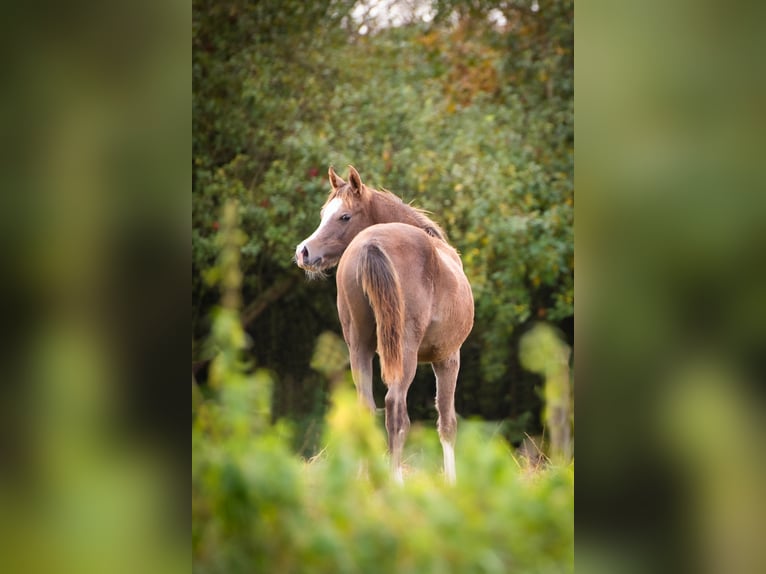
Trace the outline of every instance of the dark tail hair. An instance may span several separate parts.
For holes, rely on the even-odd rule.
[[[398,275],[386,253],[377,245],[370,243],[364,248],[359,270],[363,290],[371,304],[375,317],[377,328],[377,341],[383,379],[388,385],[399,380],[403,377],[403,364],[402,351],[405,320],[403,298]]]

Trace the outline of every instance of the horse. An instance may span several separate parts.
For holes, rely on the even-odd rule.
[[[436,380],[437,428],[443,451],[443,469],[447,481],[454,485],[456,478],[454,451],[457,429],[454,395],[460,363],[460,348],[473,327],[474,305],[472,290],[457,252],[449,243],[444,232],[424,211],[407,204],[391,192],[366,186],[355,168],[350,165],[346,182],[329,167],[330,193],[320,212],[321,221],[317,229],[296,247],[295,262],[312,278],[323,275],[336,265],[337,307],[344,337],[349,350],[352,376],[360,401],[375,413],[372,385],[374,352],[379,354],[382,378],[387,388],[385,399],[385,421],[392,474],[397,482],[403,482],[401,458],[410,422],[405,399],[419,362],[431,364]]]

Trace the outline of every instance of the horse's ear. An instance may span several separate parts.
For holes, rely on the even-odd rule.
[[[353,166],[349,165],[349,172],[348,176],[349,182],[354,192],[358,193],[362,193],[363,186],[360,175]]]
[[[344,185],[346,182],[336,174],[332,166],[329,166],[329,180],[331,185],[334,190]]]

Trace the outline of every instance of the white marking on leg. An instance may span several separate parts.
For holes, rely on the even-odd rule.
[[[447,442],[442,440],[441,443],[443,449],[444,459],[444,471],[446,480],[449,484],[454,485],[456,480],[455,458],[453,445],[452,445]]]
[[[393,476],[394,480],[397,484],[403,484],[403,474],[402,467],[400,466],[396,466],[394,470]]]
[[[297,246],[296,251],[296,260],[301,262],[301,253],[306,243],[314,239],[327,224],[333,219],[336,214],[342,207],[343,203],[341,199],[336,197],[327,204],[322,211],[321,222],[317,229],[306,239]]]

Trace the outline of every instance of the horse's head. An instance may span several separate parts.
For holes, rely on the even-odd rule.
[[[329,179],[332,189],[320,213],[321,221],[317,229],[306,239],[297,246],[295,256],[296,264],[310,274],[319,274],[337,264],[346,248],[354,237],[361,231],[373,223],[369,209],[373,192],[363,184],[358,173],[353,167],[349,165],[348,182],[339,177],[330,166],[329,171]]]

